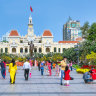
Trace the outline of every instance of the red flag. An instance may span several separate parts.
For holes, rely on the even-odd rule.
[[[30,7],[31,12],[33,12],[33,10],[31,6]]]

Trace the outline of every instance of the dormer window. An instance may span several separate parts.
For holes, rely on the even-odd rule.
[[[23,43],[23,40],[20,40],[20,43]]]
[[[41,43],[41,40],[39,40],[39,43]]]

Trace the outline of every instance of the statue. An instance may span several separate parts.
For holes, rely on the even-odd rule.
[[[34,45],[32,41],[27,43],[29,44],[27,45],[30,45],[29,51],[30,53],[30,60],[33,56],[33,53]]]

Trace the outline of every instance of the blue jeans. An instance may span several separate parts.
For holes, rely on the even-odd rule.
[[[41,69],[41,75],[43,75],[44,69]]]
[[[62,85],[62,81],[63,77],[65,74],[64,70],[61,70],[61,82],[60,82]]]
[[[70,66],[71,72],[72,70],[72,66]]]
[[[1,68],[1,73],[3,78],[5,79],[5,68]]]

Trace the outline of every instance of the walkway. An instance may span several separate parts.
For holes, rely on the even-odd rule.
[[[45,72],[44,76],[41,76],[39,71],[38,71],[36,67],[34,67],[32,71],[32,78],[29,78],[29,81],[25,81],[24,79],[23,70],[18,70],[16,78],[16,84],[14,85],[10,85],[9,80],[9,74],[7,70],[7,75],[6,80],[3,80],[0,74],[0,96],[96,96],[96,84],[84,84],[83,79],[82,81],[82,76],[81,74],[77,74],[74,69],[73,73],[72,71],[71,73],[71,77],[74,77],[75,79],[71,81],[70,82],[70,86],[68,87],[62,85],[62,86],[59,84],[60,80],[58,76],[55,76],[55,72],[53,70],[53,73],[51,77],[49,75],[48,77],[46,73]],[[19,69],[22,69],[20,66]]]

